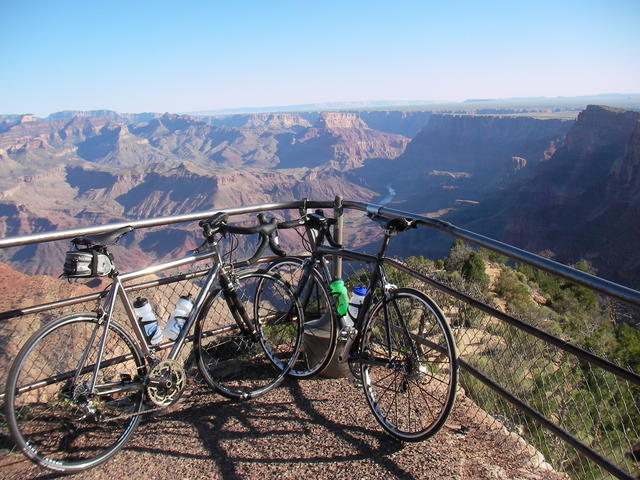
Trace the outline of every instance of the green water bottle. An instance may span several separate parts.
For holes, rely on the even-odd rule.
[[[342,316],[346,315],[349,305],[349,295],[343,280],[335,280],[329,285],[332,296],[335,298],[336,310],[339,315]]]

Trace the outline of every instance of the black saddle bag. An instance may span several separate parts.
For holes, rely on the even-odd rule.
[[[114,270],[112,255],[103,247],[97,246],[92,247],[67,251],[65,255],[65,259],[62,276],[70,278],[89,278],[109,276]]]

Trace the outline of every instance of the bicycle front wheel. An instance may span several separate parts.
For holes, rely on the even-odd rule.
[[[222,395],[235,400],[244,400],[257,397],[264,394],[279,384],[297,359],[301,339],[303,319],[302,310],[289,286],[281,280],[268,274],[256,272],[242,275],[238,278],[230,295],[235,297],[237,301],[222,292],[216,292],[208,298],[197,321],[195,335],[195,348],[199,369],[206,382]]]
[[[314,267],[305,281],[304,276],[305,264],[302,259],[295,257],[284,257],[273,262],[267,269],[268,273],[276,275],[292,287],[304,311],[304,324],[302,348],[298,359],[289,372],[289,375],[300,378],[310,378],[322,372],[327,366],[333,357],[336,347],[338,326],[331,297],[320,273]]]
[[[143,376],[145,368],[142,357],[135,343],[125,330],[116,323],[111,322],[95,386],[107,386],[114,392],[102,395],[92,394],[89,389],[104,327],[93,313],[78,313],[66,316],[47,324],[32,336],[19,352],[10,370],[6,384],[5,403],[6,420],[14,441],[31,460],[48,469],[67,473],[85,470],[104,462],[118,451],[132,434],[138,422],[143,400],[142,392],[122,388]]]
[[[372,309],[363,332],[361,352],[361,372],[364,391],[371,410],[382,427],[392,436],[403,441],[420,441],[433,435],[443,426],[454,404],[457,384],[458,367],[454,341],[450,329],[437,305],[421,292],[409,288],[396,290],[389,297],[378,302]]]

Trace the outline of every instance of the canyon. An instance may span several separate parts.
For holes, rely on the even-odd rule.
[[[552,250],[566,264],[585,258],[610,278],[637,284],[640,261],[632,246],[638,236],[640,170],[638,112],[590,105],[574,120],[513,115],[473,115],[415,111],[259,113],[201,117],[172,114],[121,114],[114,112],[61,112],[44,119],[27,116],[0,117],[0,236],[5,237],[98,224],[210,210],[227,207],[306,198],[331,200],[338,194],[347,199],[373,203],[386,202],[393,208],[434,216],[533,251]],[[120,247],[130,267],[186,252],[198,240],[194,225],[178,225],[159,230],[137,231]],[[0,260],[26,273],[58,275],[66,242],[9,249],[0,252]],[[421,229],[396,242],[395,254],[441,254],[451,240],[433,240],[431,233]],[[365,247],[375,231],[360,214],[348,222],[347,239],[351,245]]]
[[[526,177],[515,182],[500,192],[495,192],[478,205],[452,215],[451,222],[464,224],[469,229],[499,238],[506,242],[531,251],[551,250],[561,262],[575,262],[581,259],[587,260],[600,275],[636,287],[640,287],[640,253],[637,248],[640,231],[640,112],[591,106],[582,112],[551,160],[541,164]]]

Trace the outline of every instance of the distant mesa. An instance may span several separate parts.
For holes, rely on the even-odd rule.
[[[444,176],[448,177],[452,179],[470,178],[473,176],[472,175],[466,172],[453,172],[445,171],[433,170],[428,174],[431,176]]]
[[[483,99],[467,99],[462,103],[474,103],[489,102],[493,102],[497,100],[494,98],[485,98]]]
[[[38,121],[38,117],[34,116],[36,115],[29,114],[25,114],[21,116],[18,122],[18,123],[22,124],[25,123],[34,122]]]
[[[355,129],[363,129],[368,128],[367,124],[357,115],[354,113],[328,112],[322,112],[315,125],[317,128],[336,129],[344,128]]]
[[[296,127],[302,127],[306,128],[311,127],[311,123],[298,114],[290,113],[265,113],[263,114],[258,113],[248,115],[248,119],[244,127],[247,128],[259,128],[282,129],[290,129]]]

